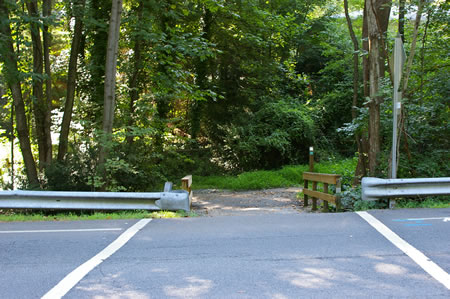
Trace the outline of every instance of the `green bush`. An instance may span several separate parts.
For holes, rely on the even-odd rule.
[[[218,150],[220,155],[228,162],[240,169],[246,171],[256,169],[274,169],[282,167],[284,165],[302,163],[307,162],[308,147],[314,143],[315,128],[311,113],[305,105],[292,99],[275,100],[268,98],[262,98],[254,112],[249,112],[241,116],[241,120],[238,125],[230,125],[224,132],[224,144],[223,149]]]

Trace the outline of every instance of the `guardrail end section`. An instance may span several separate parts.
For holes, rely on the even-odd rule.
[[[371,177],[363,177],[361,182],[362,192],[362,200],[366,201],[370,201],[379,199],[376,195],[376,190],[371,190],[372,188],[377,186],[381,184],[383,184],[384,180],[382,179]]]
[[[175,191],[161,193],[161,198],[154,203],[162,210],[174,211],[183,210],[187,212],[190,212],[189,193],[184,190],[173,190]]]

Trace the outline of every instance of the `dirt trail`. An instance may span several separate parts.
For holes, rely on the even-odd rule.
[[[297,194],[301,192],[301,188],[280,188],[276,189],[271,189],[251,191],[234,191],[214,190],[210,189],[206,190],[193,190],[192,210],[197,214],[203,216],[248,215],[267,213],[294,213],[303,212],[303,200],[297,199]]]

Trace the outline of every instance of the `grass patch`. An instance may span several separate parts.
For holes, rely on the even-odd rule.
[[[293,165],[286,166],[278,170],[268,171],[256,171],[246,172],[236,176],[210,176],[206,177],[200,176],[194,176],[193,181],[192,189],[217,189],[240,190],[254,190],[274,188],[299,186],[303,183],[302,176],[303,172],[308,171],[309,165]],[[348,181],[350,184],[356,165],[356,159],[346,159],[339,161],[328,161],[315,164],[315,172],[341,174],[344,185]]]
[[[450,208],[450,197],[446,196],[448,197],[432,197],[424,199],[401,199],[396,201],[396,208]]]
[[[158,218],[169,218],[192,217],[198,216],[195,213],[182,211],[173,212],[167,211],[160,211],[152,212],[143,210],[129,211],[100,212],[84,211],[67,212],[41,211],[17,210],[0,210],[0,222],[22,222],[45,221],[69,221],[92,220],[104,220],[127,219]]]
[[[198,217],[198,215],[194,212],[188,212],[181,210],[176,212],[168,211],[158,211],[150,213],[150,218],[173,218],[192,217]]]

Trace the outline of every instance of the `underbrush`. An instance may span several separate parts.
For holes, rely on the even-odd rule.
[[[301,186],[303,182],[302,176],[303,172],[308,171],[309,165],[291,165],[285,166],[278,170],[270,171],[255,171],[245,172],[236,176],[194,176],[193,181],[193,189],[216,189],[239,190],[254,190],[285,187]],[[315,172],[337,174],[342,175],[342,185],[350,185],[357,162],[355,159],[344,159],[346,160],[321,162],[315,164]]]
[[[405,199],[397,200],[396,203],[396,208],[450,208],[450,196],[441,196],[439,197],[430,197],[419,199]]]

